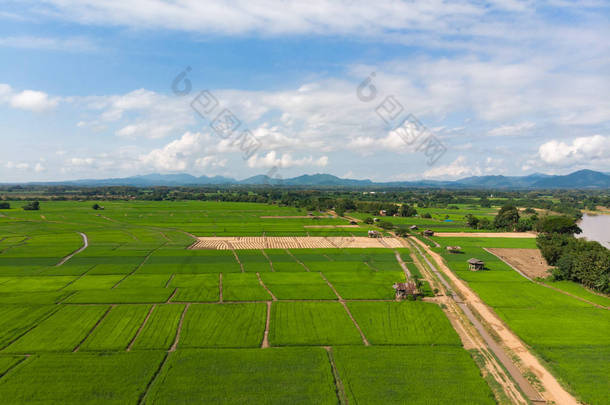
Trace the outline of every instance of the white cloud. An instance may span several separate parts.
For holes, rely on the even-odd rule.
[[[37,173],[43,172],[47,169],[42,165],[43,164],[39,162],[35,164],[34,171]]]
[[[566,166],[579,164],[586,165],[601,163],[605,163],[610,164],[610,136],[595,135],[587,137],[579,137],[572,140],[571,143],[555,140],[548,141],[541,145],[538,150],[538,157],[545,163],[557,166]]]
[[[522,135],[532,129],[537,125],[532,122],[522,122],[517,124],[511,125],[503,125],[495,128],[487,132],[491,136],[507,136]]]
[[[169,143],[162,148],[152,150],[147,154],[140,156],[139,160],[142,165],[156,169],[165,172],[175,172],[184,171],[191,168],[193,164],[203,151],[206,137],[199,133],[195,133],[187,132],[180,138]]]
[[[226,167],[228,160],[227,158],[220,158],[216,156],[204,156],[195,160],[195,166],[202,169],[213,168],[222,168]]]
[[[481,171],[479,167],[468,163],[465,156],[460,156],[449,165],[438,166],[428,170],[423,173],[423,178],[437,178],[435,179],[457,178],[469,176],[481,175]]]
[[[0,37],[0,47],[45,50],[77,52],[90,52],[98,49],[96,45],[88,38],[61,38],[43,37],[21,36],[11,36],[7,37]]]
[[[14,94],[10,97],[10,105],[14,108],[39,112],[49,110],[54,108],[58,105],[58,100],[49,98],[48,94],[39,91],[29,90],[25,90],[21,92]]]
[[[271,167],[285,168],[309,166],[314,166],[323,167],[327,166],[329,160],[327,156],[323,156],[315,160],[312,156],[305,157],[298,159],[294,159],[291,154],[287,153],[280,155],[273,150],[262,156],[255,154],[248,159],[247,163],[248,167],[255,168],[273,168]]]
[[[89,166],[93,165],[95,161],[94,159],[89,157],[87,158],[81,158],[76,157],[68,159],[68,163],[73,166]]]

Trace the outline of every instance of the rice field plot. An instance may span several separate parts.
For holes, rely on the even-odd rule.
[[[553,371],[562,378],[584,403],[595,405],[604,405],[608,403],[608,388],[610,384],[610,345],[584,346],[544,347],[537,347],[537,350]]]
[[[139,288],[164,288],[171,276],[170,274],[132,274],[124,279],[118,284],[116,288],[130,288],[134,289]]]
[[[180,274],[216,273],[223,272],[241,272],[241,268],[235,258],[232,251],[226,250],[192,250],[163,248],[154,252],[143,266],[138,271],[139,274],[163,273],[168,274],[174,273]]]
[[[152,378],[166,353],[160,352],[132,353],[75,353],[45,354],[28,359],[0,380],[0,398],[10,398],[10,403],[21,404],[43,403],[48,404],[116,404],[137,403],[140,396],[144,394],[148,383]]]
[[[367,299],[371,300],[380,299],[394,299],[395,292],[391,285],[397,282],[405,282],[405,276],[403,271],[374,271],[370,269],[364,269],[356,272],[332,271],[327,271],[323,272],[324,275],[334,287],[343,299]]]
[[[37,277],[26,276],[22,277],[0,277],[0,293],[28,292],[43,291],[56,291],[66,286],[66,285],[77,278],[73,276],[57,276]]]
[[[3,352],[14,353],[28,353],[44,351],[71,351],[77,347],[81,341],[85,338],[108,309],[108,306],[88,306],[84,307],[68,306],[64,306],[50,317],[41,322],[33,329],[6,348]]]
[[[265,284],[279,300],[333,300],[338,299],[336,295],[324,280],[319,273],[265,273],[261,274],[261,278]]]
[[[58,309],[56,306],[43,305],[0,305],[0,349],[5,347],[12,341],[24,333],[43,319]]]
[[[586,300],[603,306],[610,307],[610,297],[600,295],[590,291],[584,287],[580,284],[570,281],[552,281],[548,280],[544,283],[554,288],[556,288]]]
[[[174,341],[181,316],[185,307],[184,305],[156,305],[147,321],[134,342],[132,350],[138,350],[142,349],[151,350],[151,349],[166,350],[170,348]]]
[[[269,339],[271,346],[318,345],[363,345],[361,336],[345,310],[340,303],[308,302],[273,302],[270,323]]]
[[[149,312],[151,306],[137,305],[131,305],[127,306],[117,306],[111,309],[102,321],[81,345],[81,350],[90,351],[112,351],[125,350]]]
[[[69,291],[53,291],[51,292],[32,292],[10,293],[0,293],[0,305],[9,304],[22,304],[33,305],[54,304],[61,301],[65,298],[74,293]]]
[[[65,300],[65,303],[78,304],[109,304],[162,303],[167,302],[174,290],[167,288],[141,288],[137,289],[119,288],[114,289],[98,290],[85,290],[79,291]]]
[[[149,394],[147,403],[162,404],[190,404],[194,403],[236,405],[249,404],[264,405],[297,404],[312,404],[329,405],[338,403],[333,378],[326,352],[321,348],[275,348],[266,350],[254,349],[223,349],[183,350],[172,353]]]
[[[469,353],[460,347],[445,346],[431,347],[419,346],[383,347],[376,346],[366,347],[333,347],[333,354],[340,378],[343,384],[349,403],[366,404],[460,404],[467,405],[496,403],[493,394],[484,379],[480,376],[479,371]]]
[[[229,347],[233,348],[248,347],[260,347],[265,327],[267,309],[264,303],[253,303],[251,304],[198,304],[191,305],[185,316],[179,344],[179,348]]]
[[[24,357],[20,356],[19,357],[15,356],[0,356],[0,379],[7,371],[18,363],[24,360]]]
[[[228,273],[223,275],[223,301],[258,301],[271,300],[272,297],[269,294],[260,284],[256,274],[246,273]]]
[[[179,302],[214,302],[219,300],[219,274],[176,274],[171,280],[169,284],[169,288],[178,288],[176,295],[172,299],[172,301]]]
[[[47,267],[39,269],[37,275],[46,276],[79,276],[84,274],[88,272],[95,264],[74,264],[69,261],[64,264],[60,266],[55,266]]]
[[[271,271],[271,267],[269,261],[263,254],[261,250],[240,250],[235,252],[238,256],[240,261],[243,266],[245,271],[254,273],[257,272],[267,272]]]
[[[461,341],[441,308],[436,304],[424,302],[351,302],[347,304],[350,311],[371,344],[388,345],[461,345]]]
[[[95,265],[87,274],[92,275],[125,275],[129,274],[135,270],[141,262],[143,258],[137,258],[137,260],[130,260],[125,263],[119,264],[103,263]]]
[[[106,289],[110,289],[125,277],[122,275],[89,275],[87,274],[83,276],[74,280],[74,281],[63,288],[64,291],[87,290]]]
[[[470,285],[485,302],[495,308],[525,308],[538,307],[542,306],[559,308],[564,307],[570,308],[579,307],[592,307],[587,303],[562,294],[535,283],[518,281],[520,282],[469,282]]]
[[[318,252],[318,249],[293,249],[289,251],[294,257],[306,266],[309,270],[314,271],[319,271],[328,270],[328,267],[331,263],[331,259],[320,252]]]
[[[305,268],[300,264],[290,255],[286,251],[282,249],[265,249],[265,252],[271,261],[275,272],[306,272]]]

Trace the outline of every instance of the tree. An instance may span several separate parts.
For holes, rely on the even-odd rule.
[[[480,203],[479,201],[481,207],[484,208],[490,208],[491,206],[491,202],[486,198],[488,197],[483,196],[482,198],[481,196]]]
[[[397,236],[402,237],[409,235],[409,229],[403,226],[396,229],[395,232]]]
[[[8,202],[0,202],[0,209],[10,209],[10,203]]]
[[[40,209],[40,205],[38,201],[33,201],[23,206],[23,210],[38,210]]]
[[[392,229],[394,228],[394,224],[388,221],[380,221],[377,225],[383,229],[387,230]]]
[[[366,217],[363,222],[366,224],[373,224],[374,222],[373,218],[371,217]]]
[[[477,229],[477,227],[479,223],[479,219],[470,213],[465,216],[465,218],[467,226],[471,227],[472,228]]]
[[[402,217],[412,217],[416,215],[417,213],[416,209],[412,207],[407,204],[403,204],[400,208],[399,215]]]
[[[574,219],[570,217],[566,216],[549,216],[540,219],[536,225],[537,232],[546,233],[573,234],[579,234],[583,231],[576,224]]]
[[[429,213],[424,213],[422,216],[422,218],[424,218],[428,219],[432,218],[431,214]]]
[[[518,210],[515,206],[511,205],[504,205],[500,210],[494,219],[494,226],[499,229],[514,230],[520,218]]]
[[[104,208],[97,203],[95,203],[92,207],[93,210],[100,210]]]

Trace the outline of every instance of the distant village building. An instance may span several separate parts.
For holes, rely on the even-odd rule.
[[[424,236],[432,236],[434,235],[434,231],[427,229],[428,230],[424,230],[423,233]]]
[[[409,227],[411,228],[409,229],[414,230],[418,230],[418,226],[417,225],[413,225]]]
[[[414,281],[409,281],[405,283],[394,283],[393,287],[396,293],[396,299],[399,300],[405,299],[409,296],[416,296],[419,292],[416,285]]]
[[[472,258],[468,260],[469,268],[472,271],[476,271],[483,270],[484,268],[484,263],[482,260],[474,258]]]
[[[380,220],[378,218],[374,217],[373,220],[374,222],[378,222]]]
[[[380,216],[385,216],[387,215],[387,211],[385,210],[380,210],[379,213]]]
[[[446,249],[451,253],[459,253],[461,251],[461,247],[459,246],[447,246]]]
[[[369,230],[368,233],[368,237],[371,238],[377,238],[381,237],[381,233],[377,231],[373,230]]]

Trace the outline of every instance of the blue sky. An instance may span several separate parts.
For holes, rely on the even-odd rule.
[[[8,1],[0,2],[0,182],[118,177],[156,172],[245,177],[272,172],[282,177],[321,172],[347,177],[379,180],[448,179],[487,174],[521,175],[535,172],[564,173],[583,168],[610,171],[610,3],[606,1],[520,0],[470,1],[417,0],[411,1],[301,1],[87,0]],[[421,139],[434,140],[446,152],[430,157],[420,143],[409,142],[406,130],[384,122],[375,111],[389,97],[401,103],[404,115],[414,116],[429,130]],[[225,107],[242,123],[234,133],[221,135],[208,124]],[[192,100],[205,89],[219,101],[219,107],[208,117],[200,117],[191,107]],[[172,82],[187,66],[191,92],[181,95],[172,92]],[[369,102],[357,97],[358,85],[370,75],[377,94]]]

